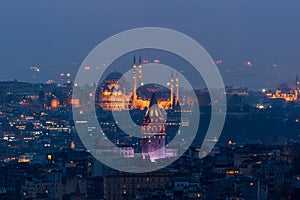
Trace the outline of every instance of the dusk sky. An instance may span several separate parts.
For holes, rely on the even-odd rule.
[[[155,26],[169,28],[182,32],[198,41],[208,52],[214,60],[222,60],[222,64],[218,66],[224,79],[225,85],[246,86],[250,88],[274,88],[284,81],[293,84],[296,74],[300,72],[300,0],[294,0],[287,1],[281,0],[191,0],[187,1],[177,0],[148,0],[117,0],[104,1],[94,0],[90,1],[74,0],[65,1],[57,0],[48,1],[32,0],[0,0],[0,61],[1,69],[0,80],[10,80],[17,79],[22,81],[43,82],[49,79],[56,80],[59,74],[68,72],[75,73],[83,60],[92,49],[103,40],[115,34],[128,29],[149,26]],[[42,71],[37,73],[30,68],[36,66]],[[246,66],[247,61],[252,62],[252,67]]]

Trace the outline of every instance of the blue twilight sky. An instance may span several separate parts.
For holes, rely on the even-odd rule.
[[[132,28],[148,26],[156,26],[170,28],[180,31],[192,37],[205,47],[214,60],[222,60],[222,64],[218,66],[223,77],[226,85],[245,86],[252,88],[276,87],[283,82],[293,83],[296,73],[300,73],[300,0],[292,0],[176,0],[72,0],[0,0],[0,63],[1,69],[0,80],[10,80],[15,79],[34,82],[43,82],[49,79],[59,80],[59,74],[69,72],[74,74],[85,57],[99,42],[121,31]],[[30,69],[35,66],[39,67],[41,71],[37,73]],[[252,67],[245,66],[248,61],[252,62]]]

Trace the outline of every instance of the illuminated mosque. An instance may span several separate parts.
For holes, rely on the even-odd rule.
[[[142,77],[142,61],[140,56],[139,58],[139,62],[137,67],[135,56],[134,56],[132,69],[133,67],[133,86],[132,91],[127,91],[125,82],[121,81],[122,74],[116,71],[109,74],[106,78],[101,85],[99,99],[99,103],[103,110],[108,110],[119,111],[133,109],[140,109],[142,110],[149,107],[150,103],[150,100],[141,98],[137,93],[137,88],[143,86]],[[177,105],[179,102],[179,81],[178,74],[175,75],[175,81],[172,73],[170,83],[170,94],[168,99],[159,99],[158,104],[165,109],[170,109],[173,105]],[[138,67],[138,75],[137,73],[137,69]]]
[[[295,90],[293,90],[287,86],[283,85],[276,89],[275,94],[273,93],[268,93],[266,94],[268,98],[275,99],[283,99],[287,102],[295,102],[299,100],[300,84],[299,77],[297,74],[296,79],[295,86]]]

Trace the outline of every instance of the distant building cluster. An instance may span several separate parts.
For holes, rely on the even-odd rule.
[[[4,200],[23,199],[33,200],[44,199],[54,200],[75,199],[88,199],[93,200],[98,199],[109,200],[118,199],[122,200],[129,199],[184,199],[188,200],[211,199],[255,199],[259,200],[276,199],[298,199],[300,195],[300,183],[299,158],[300,143],[290,143],[286,145],[269,145],[248,144],[240,146],[233,142],[229,142],[227,146],[220,146],[215,148],[210,155],[201,160],[198,158],[199,148],[190,148],[175,162],[166,168],[153,172],[140,174],[119,172],[109,168],[94,159],[86,150],[65,148],[57,152],[47,153],[42,156],[29,156],[27,160],[15,160],[0,165],[0,198]]]
[[[180,91],[182,104],[179,104],[179,83],[178,76],[171,76],[170,87],[166,89],[165,96],[157,91],[150,91],[151,97],[144,98],[144,93],[135,88],[143,86],[141,58],[137,67],[134,59],[133,68],[139,72],[133,74],[134,90],[127,89],[120,80],[121,74],[116,72],[110,73],[99,86],[79,86],[70,82],[64,85],[10,81],[0,82],[0,199],[14,200],[21,199],[36,200],[45,199],[54,200],[87,199],[93,200],[100,199],[106,200],[145,199],[255,199],[259,200],[276,199],[300,199],[300,153],[299,134],[300,126],[299,81],[297,76],[295,90],[291,89],[285,85],[279,87],[280,92],[270,95],[265,91],[250,91],[246,88],[226,87],[227,107],[227,118],[221,138],[213,137],[208,140],[220,142],[204,159],[199,159],[202,142],[211,118],[211,102],[207,88],[196,90],[201,116],[198,133],[190,148],[182,153],[179,148],[171,148],[168,144],[176,134],[179,126],[188,127],[193,123],[194,106],[184,90]],[[160,165],[160,161],[183,154],[179,159],[163,169],[149,173],[124,173],[109,168],[93,158],[91,152],[106,154],[109,150],[100,145],[100,140],[109,140],[117,146],[111,151],[123,158],[115,161],[121,163],[125,160],[134,160],[136,151],[141,153],[141,160]],[[89,116],[85,117],[86,106],[95,106],[97,118],[103,132],[96,132],[94,126],[87,126],[86,135],[93,133],[99,134],[100,138],[94,141],[94,149],[86,149],[77,134],[74,124],[86,124]],[[133,121],[140,126],[141,139],[124,133],[118,125],[121,121],[116,121],[111,114],[112,110],[121,112],[130,110]],[[72,96],[72,87],[80,87],[83,96],[89,99],[96,98],[99,104],[89,105],[93,101],[81,102]],[[73,120],[72,107],[77,108],[84,117],[80,120]],[[179,121],[183,111],[190,117]],[[99,96],[92,94],[96,87],[99,92]]]
[[[287,86],[276,89],[275,93],[268,93],[266,94],[269,98],[274,99],[283,99],[288,102],[294,102],[299,101],[300,85],[299,77],[298,75],[296,76],[295,89],[293,90]]]

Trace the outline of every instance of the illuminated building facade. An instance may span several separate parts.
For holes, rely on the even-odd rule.
[[[51,102],[51,108],[53,108],[54,109],[59,107],[60,103],[58,99],[53,99]]]
[[[101,86],[100,99],[100,106],[105,110],[110,110],[117,111],[128,110],[128,106],[130,101],[131,95],[126,93],[126,89],[125,86],[120,83],[120,79],[122,76],[122,74],[118,72],[112,72],[106,78]]]
[[[132,77],[133,83],[132,92],[127,92],[125,84],[120,82],[120,78],[122,77],[122,74],[118,72],[113,72],[109,74],[102,84],[99,99],[99,103],[101,107],[105,110],[109,110],[118,111],[133,109],[140,109],[142,110],[149,107],[150,100],[146,99],[142,99],[137,93],[137,88],[143,86],[142,77],[142,60],[140,56],[139,59],[138,68],[137,66],[136,59],[134,55],[132,70],[133,69]],[[170,95],[169,99],[159,100],[158,104],[165,109],[170,109],[173,105],[177,105],[179,101],[179,79],[177,73],[174,81],[173,74],[170,82]]]
[[[152,161],[150,162],[154,162],[158,159],[162,159],[165,158],[165,146],[166,128],[164,115],[164,111],[158,104],[155,93],[154,92],[151,98],[150,103],[150,104],[143,119],[142,125],[142,129],[143,137],[141,142],[142,148],[142,156],[144,160],[148,158]]]
[[[272,99],[283,99],[288,102],[295,102],[299,100],[300,84],[299,77],[297,74],[296,79],[295,85],[295,89],[294,91],[292,90],[284,92],[283,93],[280,89],[276,89],[275,94],[273,93],[267,93],[267,97],[271,98]]]

